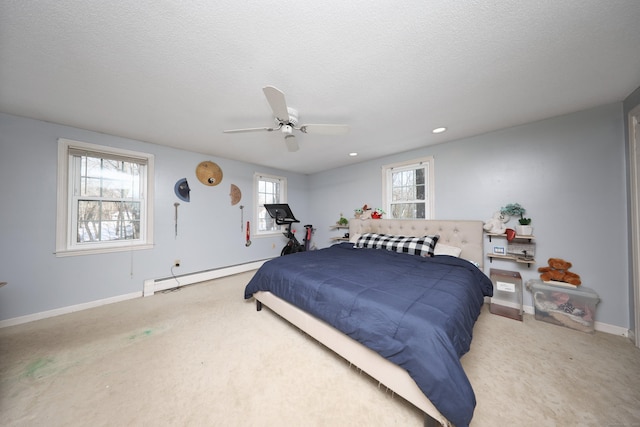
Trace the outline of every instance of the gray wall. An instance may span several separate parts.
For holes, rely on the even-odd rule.
[[[277,256],[285,242],[284,236],[254,239],[250,247],[245,247],[245,234],[240,229],[240,205],[231,206],[229,192],[231,183],[238,185],[244,194],[240,204],[245,205],[245,220],[252,220],[252,189],[254,172],[270,173],[288,177],[289,202],[295,209],[296,216],[304,221],[308,214],[307,176],[279,171],[248,164],[34,120],[0,114],[0,175],[2,202],[0,214],[0,280],[9,283],[0,289],[0,320],[7,319],[141,291],[144,280],[171,277],[171,266],[177,257],[183,265],[173,271],[178,275],[207,270]],[[55,257],[57,140],[60,137],[155,154],[155,213],[154,217],[155,247],[149,250],[69,257]],[[195,168],[202,160],[211,160],[219,164],[223,171],[223,182],[213,187],[202,185],[195,177]],[[179,200],[173,190],[175,182],[185,176],[192,190],[190,204]],[[178,236],[174,233],[174,202],[180,202]]]
[[[629,328],[629,299],[626,172],[622,102],[586,111],[412,151],[377,160],[306,176],[270,170],[247,164],[33,120],[0,114],[0,175],[2,190],[0,280],[10,284],[0,289],[0,320],[140,291],[144,279],[169,277],[172,259],[182,259],[181,274],[241,263],[276,256],[284,243],[281,237],[257,239],[246,249],[239,227],[239,208],[230,206],[229,183],[234,183],[243,190],[243,204],[250,206],[253,171],[283,175],[289,177],[289,201],[303,224],[310,223],[317,227],[313,241],[319,248],[330,245],[330,227],[342,213],[351,218],[353,209],[366,203],[374,207],[381,205],[381,165],[433,154],[435,161],[435,218],[485,220],[506,203],[519,202],[528,210],[537,240],[538,266],[551,257],[562,257],[574,263],[573,270],[582,276],[585,285],[596,290],[601,297],[596,320],[621,327]],[[55,258],[56,139],[60,137],[148,152],[156,155],[155,249],[143,251],[62,258]],[[204,187],[194,177],[195,166],[202,160],[215,160],[224,171],[224,180],[218,187]],[[174,183],[184,176],[190,180],[192,202],[181,204],[178,240],[173,235]],[[519,271],[525,280],[537,277],[537,270],[501,260],[485,266]],[[530,294],[525,293],[525,303],[531,304]]]
[[[536,269],[551,257],[561,257],[573,263],[573,270],[583,278],[583,285],[594,289],[601,297],[596,320],[625,328],[629,327],[629,296],[625,144],[624,139],[622,103],[615,103],[590,110],[421,149],[378,160],[316,174],[310,177],[311,216],[317,228],[315,239],[317,246],[329,246],[329,226],[336,221],[341,211],[352,216],[353,209],[365,203],[375,207],[381,204],[381,165],[429,155],[435,158],[435,217],[439,219],[489,219],[492,213],[508,203],[519,202],[527,209],[527,216],[531,216],[537,243],[537,265],[531,268],[508,261],[485,262],[485,273],[492,267],[519,271],[525,281],[539,276]],[[531,305],[531,295],[525,292],[525,304]]]

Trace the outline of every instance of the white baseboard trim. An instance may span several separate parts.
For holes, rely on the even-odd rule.
[[[625,328],[596,321],[594,323],[594,330],[610,334],[622,336],[629,338],[630,336],[630,331]],[[534,306],[527,305],[523,305],[523,310],[525,314],[535,315],[535,311]],[[519,308],[518,305],[514,304],[510,302],[498,300],[493,300],[498,304],[513,308]],[[490,302],[492,298],[485,298],[485,302]]]
[[[156,292],[175,288],[215,279],[258,269],[263,264],[269,259],[215,269],[174,277],[158,279],[149,279],[144,281],[143,288],[143,297],[151,296]]]
[[[630,337],[630,331],[625,328],[596,321],[594,323],[594,329],[601,332],[608,333],[614,335],[622,336],[628,338]]]
[[[181,276],[177,276],[178,282],[175,278],[149,279],[144,281],[143,287],[143,291],[126,294],[80,304],[60,308],[4,320],[0,321],[0,328],[21,324],[74,312],[135,298],[153,295],[154,292],[193,284],[258,269],[267,259],[248,263],[188,274]]]
[[[75,305],[63,307],[56,309],[41,312],[0,321],[0,328],[21,324],[43,319],[57,316],[74,312],[109,304],[131,299],[141,297],[143,292],[135,292],[133,293],[125,294],[103,299]]]
[[[0,328],[21,324],[100,306],[135,298],[151,296],[156,292],[215,279],[258,269],[263,264],[269,259],[194,273],[176,277],[157,279],[149,279],[144,281],[142,292],[135,292],[75,305],[13,318],[0,321]],[[615,335],[623,336],[628,338],[632,336],[630,329],[595,321],[594,326],[595,330]],[[534,306],[523,305],[523,311],[528,314],[535,315]],[[517,307],[507,302],[499,302],[503,305]],[[487,297],[484,302],[490,303],[491,299]]]

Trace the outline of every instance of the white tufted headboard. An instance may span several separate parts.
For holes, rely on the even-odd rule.
[[[410,220],[388,219],[349,219],[349,233],[352,238],[357,234],[362,234],[367,232],[407,236],[440,235],[438,242],[457,247],[463,249],[459,257],[479,264],[479,269],[483,270],[484,249],[483,222],[471,220]]]

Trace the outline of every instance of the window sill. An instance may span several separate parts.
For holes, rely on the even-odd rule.
[[[108,253],[119,252],[123,252],[135,250],[142,250],[151,249],[155,246],[152,244],[141,244],[139,245],[134,245],[126,246],[93,248],[78,249],[64,250],[59,250],[54,253],[56,257],[65,257],[87,255]]]
[[[284,237],[284,232],[274,232],[272,233],[267,233],[255,234],[251,236],[252,240],[254,238],[258,239],[261,238]]]

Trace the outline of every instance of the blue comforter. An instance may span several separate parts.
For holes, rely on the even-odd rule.
[[[428,258],[376,249],[355,249],[351,243],[342,243],[325,249],[294,254],[270,260],[261,267],[246,287],[244,296],[247,300],[257,291],[268,291],[328,323],[406,370],[425,394],[444,416],[456,426],[463,427],[470,423],[476,403],[474,393],[460,362],[460,357],[470,349],[473,326],[479,315],[484,296],[492,296],[493,290],[492,283],[481,271],[468,261],[448,256],[437,256]]]

